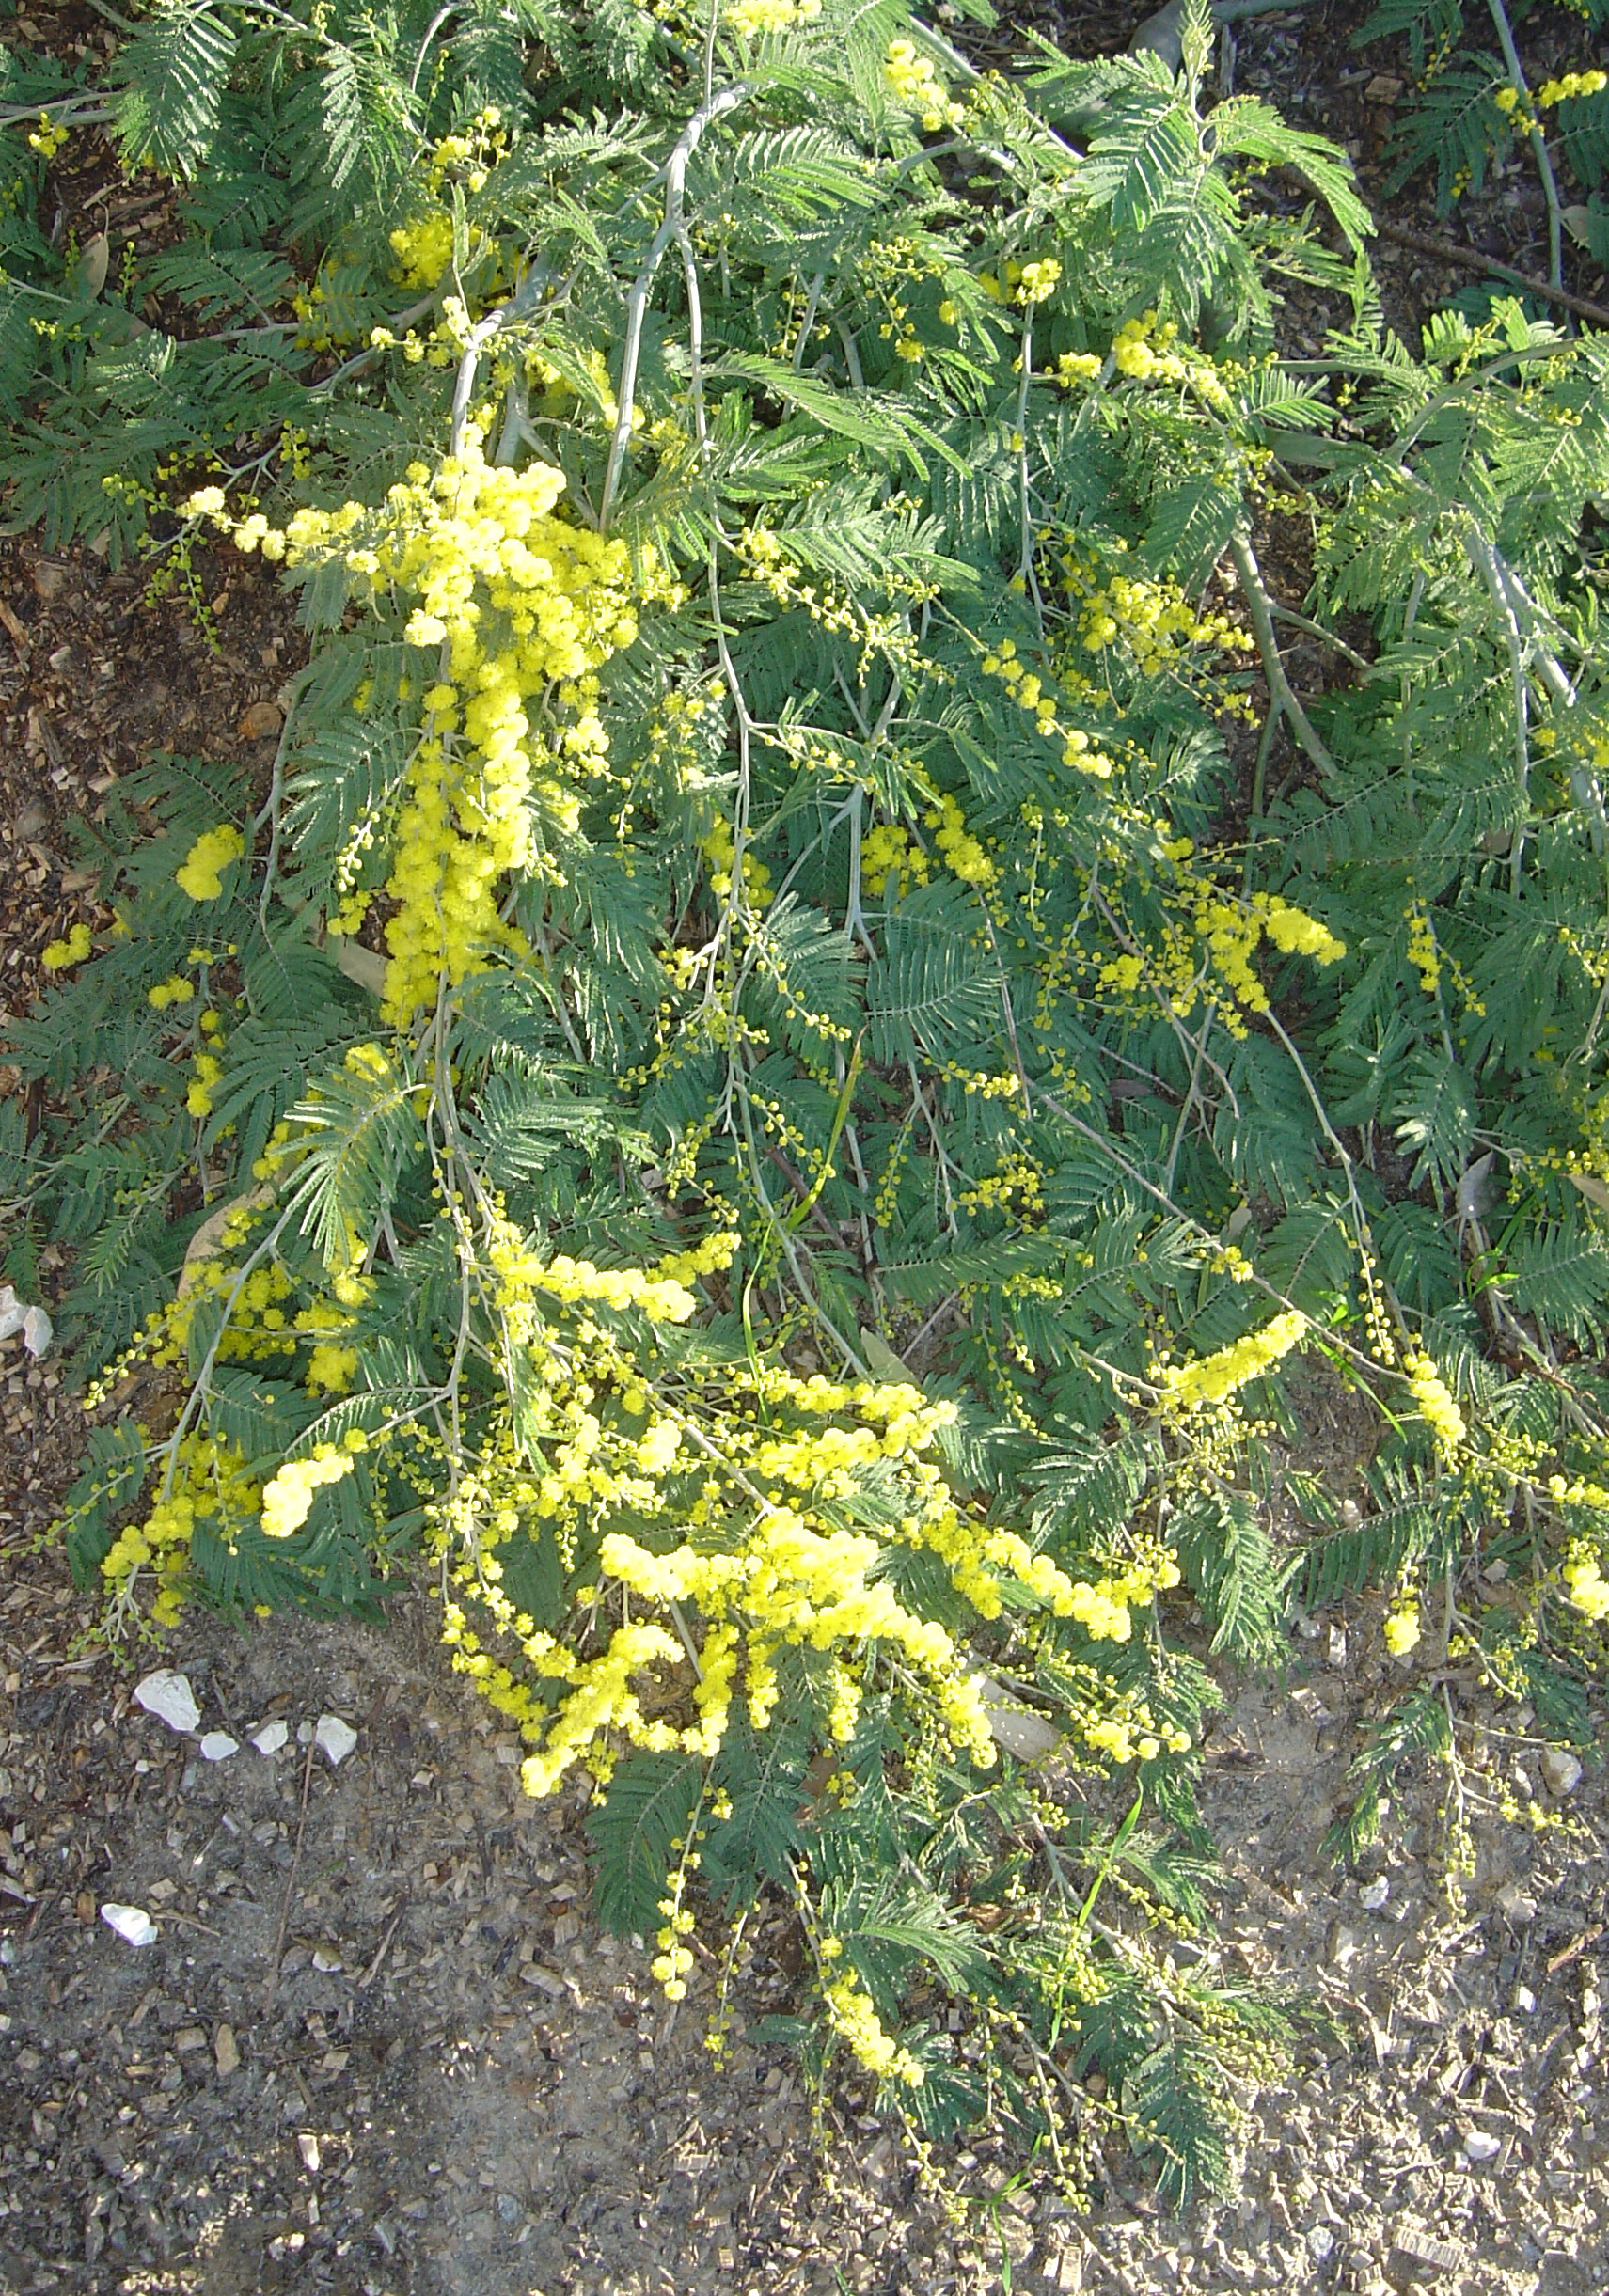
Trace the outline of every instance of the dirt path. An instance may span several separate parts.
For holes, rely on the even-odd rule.
[[[1409,1818],[1398,1848],[1346,1878],[1317,1855],[1366,1682],[1326,1663],[1290,1689],[1242,1691],[1210,1742],[1207,1803],[1232,1870],[1216,1949],[1260,1980],[1286,1976],[1335,2020],[1257,2113],[1244,2201],[1161,2219],[1116,2149],[1097,2205],[1081,2218],[1041,2176],[1014,2190],[986,2146],[939,2163],[951,2200],[920,2186],[904,2136],[839,2095],[820,2154],[795,2066],[739,2038],[718,2074],[702,2046],[714,1989],[705,1969],[672,2016],[631,1945],[600,1937],[589,1917],[581,1804],[533,1805],[518,1792],[514,1749],[444,1670],[420,1604],[387,1631],[275,1618],[246,1631],[191,1618],[161,1655],[194,1685],[201,1723],[240,1742],[219,1762],[130,1702],[134,1675],[81,1649],[82,1605],[53,1557],[29,1552],[13,1523],[4,1554],[0,2043],[8,2062],[0,2116],[0,2287],[218,2296],[315,2288],[368,2296],[701,2296],[717,2290],[941,2294],[1011,2286],[1052,2289],[1404,2288],[1413,2280],[1463,2296],[1585,2296],[1609,2288],[1608,2131],[1597,2083],[1604,1907],[1603,1801],[1585,1782],[1554,1805],[1572,1826],[1540,1835],[1476,1821],[1482,1864],[1455,1920],[1419,1848],[1432,1815],[1426,1782],[1404,1781]],[[789,1923],[778,1918],[743,1978],[736,2029],[790,1994]],[[325,1712],[348,1722],[357,1743],[338,1768],[297,1738]],[[158,1935],[135,1949],[99,1917],[105,1902],[145,1908]],[[287,1742],[264,1755],[247,1737],[278,1719]]]

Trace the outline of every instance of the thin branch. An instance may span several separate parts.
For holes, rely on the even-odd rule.
[[[1282,605],[1270,599],[1270,611],[1273,620],[1290,624],[1328,645],[1354,667],[1364,671],[1372,670],[1374,665],[1334,633],[1292,608]]]
[[[1494,274],[1602,326],[1609,329],[1609,309],[1570,290],[1488,255],[1447,239],[1424,233],[1379,217],[1374,226],[1377,235],[1431,259],[1478,272]]]
[[[1241,530],[1231,537],[1229,547],[1246,602],[1270,692],[1282,707],[1300,744],[1313,763],[1328,778],[1333,778],[1336,768],[1333,758],[1311,723],[1286,673],[1272,625],[1272,607],[1249,537]]]
[[[712,122],[748,99],[748,85],[741,83],[710,96],[692,116],[665,164],[665,214],[627,299],[626,322],[617,401],[617,417],[605,474],[598,517],[599,531],[607,532],[633,426],[639,365],[647,307],[659,265],[670,245],[685,231],[684,213],[686,168],[703,133]]]
[[[294,1898],[295,1888],[303,1848],[311,1775],[317,1745],[316,1734],[308,1741],[304,1769],[298,1823],[292,1857],[286,1885],[280,1918],[265,1987],[264,2007],[271,2006],[276,1997],[285,1940]]]
[[[1490,11],[1497,30],[1511,80],[1520,92],[1521,101],[1531,121],[1527,136],[1538,166],[1548,209],[1550,258],[1550,277],[1554,288],[1562,286],[1562,209],[1557,183],[1544,136],[1536,121],[1534,103],[1514,39],[1504,0],[1489,0]]]
[[[825,272],[818,272],[812,282],[792,358],[794,372],[800,373],[807,345],[813,328],[825,283]]]
[[[1465,528],[1466,552],[1483,578],[1501,617],[1509,657],[1514,707],[1514,731],[1517,794],[1522,819],[1513,840],[1509,873],[1511,894],[1518,895],[1521,887],[1524,841],[1524,814],[1529,805],[1528,697],[1525,676],[1524,647],[1512,598],[1504,583],[1492,546],[1473,517]]]
[[[426,56],[437,34],[458,9],[459,0],[447,0],[447,4],[439,8],[427,28],[420,43],[409,82],[410,92],[416,92]]]

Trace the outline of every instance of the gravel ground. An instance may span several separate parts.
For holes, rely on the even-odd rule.
[[[598,1934],[589,1915],[580,1802],[532,1805],[517,1790],[515,1747],[444,1670],[420,1604],[385,1632],[341,1623],[186,1621],[160,1656],[194,1685],[202,1726],[242,1741],[216,1763],[131,1701],[134,1674],[83,1647],[81,1599],[14,1526],[4,1569],[0,2043],[9,2061],[0,2114],[0,2288],[196,2292],[315,2288],[376,2296],[649,2296],[649,2291],[978,2291],[1013,2288],[1404,2289],[1413,2282],[1465,2296],[1579,2296],[1609,2288],[1608,2128],[1598,2088],[1605,1811],[1596,1779],[1547,1801],[1568,1823],[1538,1834],[1475,1817],[1482,1864],[1455,1914],[1422,1848],[1435,1821],[1429,1780],[1405,1781],[1397,1838],[1357,1874],[1341,1875],[1317,1853],[1371,1672],[1293,1664],[1293,1688],[1242,1690],[1208,1744],[1207,1806],[1228,1864],[1217,1950],[1258,1979],[1286,1979],[1331,2017],[1254,2115],[1244,2199],[1167,2219],[1117,2161],[1097,2204],[1079,2214],[1039,2177],[1016,2188],[986,2145],[939,2162],[925,2186],[901,2132],[840,2093],[817,2146],[797,2068],[779,2052],[738,2043],[718,2075],[702,2047],[713,1983],[702,1968],[683,2006],[668,2011],[637,1950]],[[790,1994],[789,1923],[779,1914],[743,1978],[737,2025]],[[1493,1725],[1468,1751],[1530,1781],[1546,1797],[1538,1764]],[[348,1722],[357,1744],[338,1767],[297,1740],[325,1712]],[[105,1902],[145,1908],[158,1934],[135,1949],[98,1916]],[[278,1719],[287,1742],[262,1755],[246,1736]]]

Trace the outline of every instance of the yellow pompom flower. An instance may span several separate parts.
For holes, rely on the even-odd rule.
[[[1209,1356],[1183,1365],[1164,1368],[1160,1382],[1165,1406],[1187,1408],[1221,1402],[1266,1371],[1301,1343],[1307,1330],[1307,1318],[1293,1310],[1277,1316],[1260,1331],[1252,1333]]]
[[[1591,1549],[1577,1546],[1570,1550],[1561,1570],[1567,1599],[1572,1607],[1597,1625],[1609,1621],[1609,1583],[1602,1578],[1600,1558]]]
[[[1411,1597],[1403,1597],[1384,1620],[1382,1632],[1386,1649],[1394,1657],[1406,1656],[1420,1643],[1422,1630],[1418,1604]]]
[[[353,1470],[355,1460],[351,1451],[337,1451],[333,1446],[322,1445],[308,1458],[285,1462],[264,1486],[261,1494],[260,1525],[263,1534],[276,1539],[290,1537],[306,1522],[317,1489],[339,1482]]]
[[[91,954],[92,937],[88,924],[79,920],[71,928],[66,938],[48,943],[41,954],[41,963],[47,970],[60,970],[81,964]]]
[[[1452,1465],[1467,1433],[1461,1411],[1433,1360],[1420,1350],[1405,1356],[1404,1366],[1416,1407],[1430,1427],[1437,1451],[1446,1464]]]
[[[222,895],[222,871],[245,853],[246,843],[241,831],[231,825],[224,825],[208,831],[195,841],[175,877],[181,889],[197,903],[214,900]]]

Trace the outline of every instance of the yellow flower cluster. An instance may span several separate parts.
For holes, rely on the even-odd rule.
[[[223,825],[204,833],[196,840],[175,876],[180,888],[193,900],[200,904],[219,898],[223,890],[222,872],[244,854],[246,842],[241,831],[231,825]]]
[[[1119,641],[1128,650],[1140,673],[1149,679],[1178,668],[1191,647],[1204,646],[1230,653],[1248,653],[1255,640],[1223,614],[1198,614],[1176,585],[1114,572],[1103,579],[1098,557],[1068,553],[1059,560],[1065,591],[1076,609],[1079,642],[1085,653],[1097,653]],[[1128,545],[1121,537],[1110,546],[1120,556]]]
[[[1125,1643],[1131,1639],[1131,1612],[1181,1581],[1176,1558],[1165,1548],[1129,1565],[1127,1569],[1092,1582],[1072,1580],[1049,1556],[1033,1550],[1019,1534],[997,1528],[979,1540],[958,1515],[945,1520],[926,1541],[950,1563],[955,1584],[984,1618],[999,1617],[1002,1605],[998,1577],[1006,1577],[1033,1595],[1057,1617],[1073,1618],[1093,1640]]]
[[[1112,354],[1118,372],[1130,379],[1191,387],[1205,403],[1220,412],[1229,405],[1229,391],[1208,358],[1190,347],[1175,348],[1179,329],[1174,321],[1159,324],[1159,314],[1154,308],[1126,322],[1113,338]]]
[[[1407,912],[1408,931],[1407,953],[1409,962],[1418,973],[1426,994],[1434,997],[1440,981],[1440,958],[1437,941],[1426,904],[1422,902],[1414,902]]]
[[[980,666],[985,675],[1001,679],[1020,707],[1032,714],[1037,731],[1047,738],[1060,738],[1063,743],[1063,763],[1070,768],[1096,779],[1109,778],[1114,769],[1112,759],[1094,744],[1085,731],[1065,725],[1059,716],[1059,697],[1053,685],[1047,689],[1046,680],[1032,672],[1018,655],[1015,641],[1004,638],[983,656]]]
[[[1276,895],[1256,894],[1247,904],[1204,898],[1193,919],[1197,936],[1206,945],[1213,965],[1234,997],[1252,1013],[1269,1010],[1268,994],[1251,961],[1264,936],[1283,953],[1306,955],[1325,967],[1345,956],[1347,947],[1321,923]]]
[[[938,1732],[983,1766],[995,1759],[983,1694],[950,1630],[909,1607],[886,1578],[890,1544],[923,1549],[939,1560],[978,1616],[1000,1616],[1005,1583],[1103,1642],[1128,1639],[1131,1609],[1177,1580],[1177,1563],[1163,1550],[1144,1554],[1092,1584],[1076,1580],[1017,1536],[964,1516],[926,1453],[954,1407],[928,1404],[915,1386],[801,1377],[779,1365],[727,1367],[718,1396],[668,1403],[639,1366],[627,1337],[603,1329],[592,1315],[595,1272],[544,1319],[535,1310],[554,1266],[498,1221],[486,1258],[511,1359],[520,1359],[520,1436],[507,1412],[495,1417],[452,1492],[427,1509],[433,1544],[453,1587],[442,1628],[453,1660],[520,1729],[531,1750],[523,1775],[530,1792],[549,1793],[579,1759],[607,1777],[612,1733],[643,1749],[713,1755],[740,1696],[754,1727],[765,1727],[780,1694],[783,1653],[812,1652],[825,1672],[828,1731],[847,1738],[857,1726],[866,1651],[881,1645],[921,1687]],[[582,1598],[620,1618],[593,1656],[565,1646],[520,1613],[502,1583],[502,1555],[528,1535],[556,1539],[561,1557],[588,1556]],[[659,1290],[730,1259],[734,1239],[723,1229],[700,1249],[622,1277],[627,1304],[682,1308]],[[470,1602],[516,1647],[527,1678],[484,1647],[470,1622]],[[881,1529],[855,1529],[844,1518],[867,1476],[877,1479]],[[531,1677],[563,1686],[558,1700],[532,1688]],[[690,1657],[696,1680],[675,1678]],[[638,1677],[655,1679],[652,1703]]]
[[[1211,1355],[1182,1365],[1164,1367],[1159,1382],[1165,1407],[1189,1409],[1220,1403],[1263,1374],[1303,1342],[1307,1328],[1307,1318],[1292,1310],[1275,1316],[1261,1331],[1251,1333]]]
[[[608,770],[596,670],[637,636],[637,603],[646,595],[671,595],[649,553],[634,571],[627,547],[553,515],[566,480],[541,463],[518,471],[486,464],[476,426],[468,426],[463,453],[433,471],[415,464],[376,510],[353,501],[333,511],[303,510],[284,528],[281,553],[292,567],[338,557],[379,596],[415,602],[402,634],[409,645],[443,651],[441,673],[424,693],[425,722],[398,827],[389,892],[398,907],[386,927],[389,964],[381,1015],[399,1027],[500,950],[523,953],[523,939],[498,914],[497,885],[505,873],[531,868],[542,851],[541,820],[566,836],[577,827],[584,791]],[[554,722],[541,731],[530,712],[539,703]]]
[[[1394,1657],[1405,1656],[1417,1646],[1422,1637],[1421,1615],[1417,1602],[1411,1596],[1403,1596],[1385,1618],[1381,1628],[1387,1652]]]
[[[319,1445],[309,1456],[283,1463],[261,1490],[260,1526],[265,1535],[278,1540],[291,1536],[305,1524],[317,1489],[339,1482],[354,1470],[356,1450],[363,1448],[365,1438],[355,1429],[346,1439],[347,1447],[339,1450],[329,1444]]]
[[[1561,1568],[1561,1576],[1570,1604],[1597,1625],[1609,1621],[1609,1582],[1602,1578],[1600,1557],[1590,1549],[1578,1545],[1570,1550]]]
[[[488,105],[476,114],[468,124],[468,132],[449,134],[434,144],[425,167],[425,181],[432,196],[438,195],[449,173],[467,167],[466,187],[474,194],[483,189],[487,170],[508,147],[508,136],[499,106]]]
[[[129,1600],[140,1575],[149,1565],[158,1581],[151,1615],[158,1626],[171,1624],[181,1607],[191,1540],[201,1526],[234,1552],[241,1533],[256,1517],[259,1490],[241,1454],[226,1443],[197,1433],[185,1438],[180,1445],[169,1494],[156,1501],[144,1521],[122,1530],[101,1564],[102,1574],[121,1603]]]
[[[402,287],[434,289],[452,259],[454,234],[452,214],[445,209],[436,209],[409,225],[397,227],[388,234],[388,243],[397,259],[396,276]]]
[[[45,160],[50,161],[69,139],[70,132],[66,126],[54,122],[48,113],[41,111],[36,126],[30,130],[26,137],[28,147]]]
[[[1601,93],[1609,86],[1609,72],[1593,68],[1581,71],[1570,71],[1544,82],[1535,90],[1534,101],[1538,110],[1545,110],[1566,101],[1578,100]],[[1510,118],[1518,132],[1525,133],[1535,122],[1526,116],[1520,88],[1510,84],[1497,86],[1492,99],[1497,108]]]
[[[1104,363],[1099,354],[1066,353],[1059,355],[1054,372],[1055,379],[1069,389],[1076,384],[1094,383],[1100,375]]]
[[[1437,1451],[1447,1464],[1453,1464],[1466,1436],[1466,1424],[1458,1404],[1442,1378],[1434,1361],[1421,1350],[1405,1355],[1404,1367],[1416,1406],[1430,1428]]]
[[[729,28],[748,39],[781,34],[799,24],[815,21],[821,15],[821,0],[731,0],[723,13],[723,20]]]
[[[1010,1158],[971,1186],[958,1191],[955,1201],[959,1206],[974,1213],[994,1210],[1011,1211],[1015,1203],[1019,1218],[1028,1222],[1044,1213],[1044,1188],[1042,1170],[1024,1154]]]
[[[242,1282],[217,1349],[220,1361],[258,1360],[288,1353],[295,1347],[295,1336],[284,1306],[294,1287],[288,1270],[273,1262],[255,1268]],[[184,1363],[197,1308],[207,1298],[227,1298],[241,1277],[239,1268],[215,1257],[185,1268],[179,1296],[164,1309],[153,1312],[125,1361],[147,1358],[160,1368]],[[238,1218],[226,1226],[223,1242],[229,1250],[240,1241],[245,1223]]]
[[[311,1349],[304,1381],[309,1391],[340,1393],[349,1392],[355,1383],[360,1361],[358,1348],[329,1342],[317,1342]]]
[[[66,937],[48,943],[41,953],[41,963],[45,969],[53,971],[74,967],[84,962],[92,952],[92,937],[89,926],[81,920],[71,926]]]
[[[988,299],[998,304],[1014,301],[1026,307],[1045,299],[1061,277],[1061,263],[1053,257],[1026,260],[1009,259],[997,271],[986,271],[978,274],[978,284]],[[1034,291],[1041,286],[1045,289],[1043,294]],[[1019,447],[1021,442],[1019,438],[1014,443]]]
[[[1133,1713],[1089,1717],[1081,1720],[1079,1735],[1093,1751],[1103,1753],[1119,1766],[1157,1759],[1162,1752],[1185,1753],[1191,1744],[1189,1733],[1175,1723],[1157,1722],[1145,1706]]]
[[[966,107],[951,101],[929,58],[920,54],[910,40],[902,39],[891,41],[883,59],[883,84],[902,105],[917,114],[923,130],[931,134],[960,126],[966,118]]]
[[[183,975],[174,974],[147,992],[149,1004],[160,1011],[187,1001],[196,995],[195,984]]]
[[[468,133],[450,134],[436,141],[423,168],[424,188],[432,200],[438,200],[449,173],[458,173],[472,195],[484,188],[490,169],[508,147],[499,108],[489,105],[470,121]],[[453,259],[454,225],[450,208],[438,204],[388,234],[388,243],[397,259],[397,277],[403,286],[428,290],[436,287]],[[474,263],[492,244],[482,233],[471,231],[467,261]],[[383,329],[374,331],[386,340],[375,347],[388,347],[393,338]]]
[[[958,800],[947,794],[941,797],[938,810],[925,817],[927,826],[934,832],[937,848],[948,868],[960,880],[985,889],[992,883],[997,873],[996,866],[980,841],[968,831]]]
[[[772,1502],[760,1514],[740,1544],[710,1552],[685,1542],[666,1554],[655,1554],[626,1532],[607,1534],[598,1550],[603,1570],[644,1599],[665,1605],[693,1602],[715,1628],[741,1627],[747,1648],[748,1698],[751,1721],[763,1727],[779,1694],[774,1654],[788,1644],[834,1653],[875,1640],[898,1649],[926,1681],[952,1734],[984,1760],[991,1741],[978,1691],[961,1675],[954,1640],[945,1628],[908,1611],[887,1584],[872,1576],[883,1564],[884,1550],[876,1537],[836,1527],[817,1527],[796,1506]],[[845,1460],[840,1445],[797,1445],[786,1463],[773,1455],[774,1468],[793,1484],[842,1475]],[[843,1738],[853,1735],[859,1693],[843,1678],[835,1726]],[[721,1709],[699,1736],[701,1746],[718,1745],[725,1718]],[[701,1691],[710,1696],[712,1676],[706,1663]]]
[[[1015,301],[1026,307],[1032,307],[1047,301],[1053,292],[1062,275],[1062,265],[1056,259],[1047,258],[1030,261],[1023,265],[1015,289]]]
[[[892,878],[896,896],[904,891],[907,880],[923,886],[930,880],[931,867],[926,851],[899,825],[878,825],[866,831],[861,846],[861,877],[865,890],[876,897],[884,893]]]
[[[534,1320],[527,1312],[539,1291],[569,1305],[601,1306],[618,1313],[636,1308],[651,1322],[684,1323],[693,1315],[698,1303],[686,1283],[729,1264],[738,1242],[732,1230],[718,1231],[695,1250],[668,1257],[654,1271],[636,1268],[600,1269],[591,1262],[561,1254],[548,1257],[527,1244],[519,1230],[498,1217],[493,1221],[486,1257],[496,1278],[496,1296],[500,1309],[514,1315],[521,1338],[528,1336]]]
[[[718,820],[704,840],[702,849],[711,865],[710,885],[717,897],[723,902],[732,897],[735,842],[732,826],[723,818]],[[741,904],[759,912],[768,905],[773,897],[773,887],[767,866],[758,858],[751,844],[745,842],[740,875]]]
[[[1569,71],[1558,77],[1546,80],[1535,93],[1538,108],[1550,108],[1564,101],[1578,100],[1601,93],[1609,85],[1609,74],[1598,67],[1580,71]]]
[[[213,1089],[221,1079],[223,1073],[222,1054],[226,1044],[222,1021],[216,1011],[209,1007],[200,1014],[198,1021],[202,1041],[194,1057],[192,1080],[187,1090],[186,1106],[191,1116],[200,1119],[211,1113],[213,1107]]]
[[[659,1660],[673,1664],[683,1657],[680,1643],[672,1634],[655,1624],[635,1624],[617,1628],[603,1657],[588,1663],[565,1662],[555,1645],[551,1668],[575,1686],[553,1716],[542,1751],[528,1757],[520,1769],[523,1789],[537,1799],[551,1793],[576,1760],[610,1731],[618,1729],[638,1744],[651,1735],[643,1722],[640,1701],[632,1688],[632,1678]]]
[[[920,2086],[925,2078],[922,2068],[908,2051],[898,2047],[883,2028],[873,2003],[852,1974],[846,1973],[823,1986],[822,1998],[829,2028],[845,2043],[859,2063],[880,2080],[892,2080],[912,2087]]]

